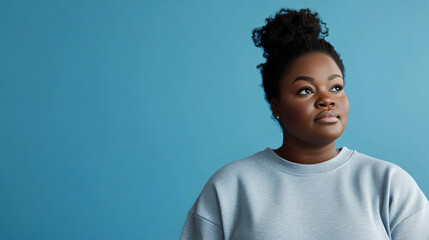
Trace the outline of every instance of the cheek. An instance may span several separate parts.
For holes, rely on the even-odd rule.
[[[312,113],[312,104],[304,103],[305,102],[300,103],[295,102],[294,104],[285,104],[282,110],[285,115],[285,123],[291,125],[295,125],[301,123],[307,122]]]
[[[341,113],[341,119],[342,117],[343,121],[347,121],[348,117],[349,109],[349,102],[347,97],[345,97],[345,98],[341,100],[340,108],[341,112],[340,115]]]

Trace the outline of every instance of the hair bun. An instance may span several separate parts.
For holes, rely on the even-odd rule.
[[[266,58],[273,53],[277,52],[281,49],[287,49],[296,45],[297,44],[304,44],[307,42],[312,42],[324,37],[328,36],[328,29],[323,21],[320,20],[317,12],[313,13],[308,8],[299,10],[288,9],[282,8],[276,13],[274,17],[270,17],[266,18],[266,25],[262,27],[253,29],[252,34],[252,38],[256,47],[262,47],[265,51],[263,55]],[[322,31],[322,24],[325,29],[326,30]]]

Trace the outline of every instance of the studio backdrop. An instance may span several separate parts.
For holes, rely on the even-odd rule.
[[[299,9],[305,7],[318,11],[330,30],[327,38],[341,55],[345,66],[345,88],[350,104],[347,128],[337,142],[337,147],[343,146],[396,164],[411,174],[425,194],[429,195],[429,79],[427,69],[429,65],[429,1],[318,1],[314,0],[266,1],[47,1],[0,1],[0,239],[92,239],[178,239],[188,211],[211,175],[224,165],[269,147],[276,148],[282,144],[282,131],[272,118],[269,106],[264,99],[260,73],[256,66],[264,61],[261,49],[255,47],[251,37],[252,29],[264,25],[265,18],[283,7]]]

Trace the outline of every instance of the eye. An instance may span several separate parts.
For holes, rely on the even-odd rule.
[[[344,87],[340,85],[336,85],[332,88],[336,88],[338,92],[342,90],[343,88]]]
[[[312,89],[307,87],[302,89],[297,93],[300,95],[307,95],[305,94],[310,92],[306,91],[307,90],[313,91],[312,90]],[[301,93],[304,92],[304,94]]]

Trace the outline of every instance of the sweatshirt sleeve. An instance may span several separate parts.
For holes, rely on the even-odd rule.
[[[397,168],[391,176],[389,207],[390,228],[391,240],[429,240],[429,201],[416,182],[406,171],[401,168]]]
[[[224,240],[224,236],[220,201],[217,190],[212,177],[206,184],[198,197],[189,211],[181,234],[180,240]]]
[[[191,212],[189,212],[181,235],[180,240],[219,240],[223,239],[223,231],[218,225],[203,217]]]
[[[394,228],[391,234],[393,240],[418,240],[429,239],[429,203],[427,203],[424,208],[418,211],[405,219]]]

